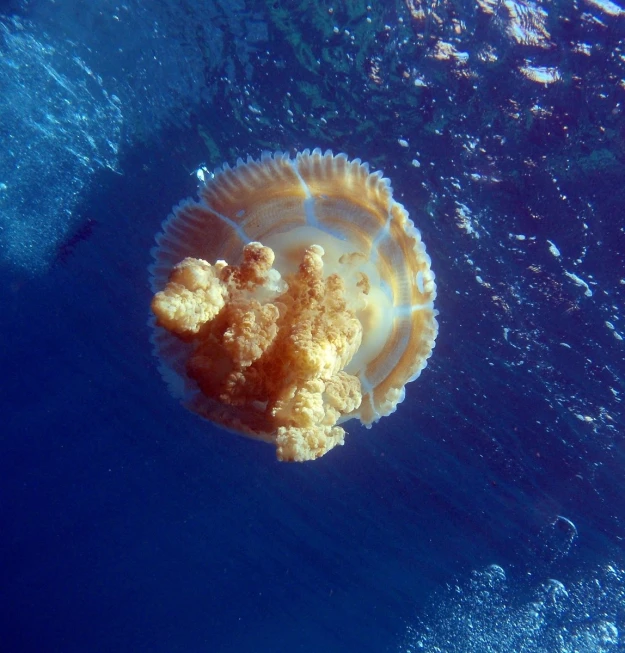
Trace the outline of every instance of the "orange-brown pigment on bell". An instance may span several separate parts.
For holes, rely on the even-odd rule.
[[[418,375],[432,351],[437,328],[432,302],[436,291],[427,255],[402,206],[393,202],[389,184],[378,175],[371,175],[365,165],[316,151],[299,154],[295,162],[281,154],[223,170],[201,190],[202,203],[181,205],[166,224],[154,254],[153,285],[162,286],[151,302],[156,321],[156,353],[195,388],[184,402],[192,410],[227,429],[275,444],[279,460],[298,461],[316,459],[344,441],[345,431],[338,423],[355,416],[367,424],[393,411],[403,396],[405,383]],[[164,277],[163,271],[178,254],[186,256]],[[220,259],[226,253],[232,263]]]

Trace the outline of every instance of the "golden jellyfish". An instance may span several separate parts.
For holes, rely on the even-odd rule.
[[[405,395],[405,384],[419,376],[433,350],[438,328],[433,304],[436,294],[434,275],[421,237],[403,206],[393,199],[390,181],[361,161],[317,149],[300,152],[293,159],[282,151],[224,166],[201,186],[198,201],[187,200],[176,206],[157,236],[151,268],[153,343],[161,372],[171,391],[187,408],[227,430],[274,444],[279,461],[302,461],[316,459],[344,441],[343,423],[355,417],[367,426],[394,411]]]

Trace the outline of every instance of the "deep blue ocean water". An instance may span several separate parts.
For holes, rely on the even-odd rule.
[[[564,3],[521,0],[428,3],[411,0],[383,3],[216,1],[47,2],[5,2],[0,19],[0,363],[4,378],[0,399],[0,651],[300,652],[625,652],[625,446],[623,442],[625,247],[625,7],[605,0]],[[147,322],[150,299],[147,269],[154,235],[174,204],[197,191],[196,169],[276,149],[293,152],[309,146],[343,151],[384,171],[423,235],[437,278],[440,331],[433,357],[397,412],[368,430],[349,423],[346,444],[311,464],[278,464],[271,447],[223,433],[183,409],[170,397],[151,355]]]

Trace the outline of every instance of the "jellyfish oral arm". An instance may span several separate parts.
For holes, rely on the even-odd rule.
[[[205,397],[219,405],[205,415],[226,427],[274,442],[279,460],[303,461],[317,458],[344,441],[345,430],[337,424],[339,419],[359,408],[362,397],[358,378],[344,371],[362,343],[362,326],[346,298],[345,282],[336,274],[325,275],[322,247],[314,244],[302,250],[299,268],[283,277],[273,266],[275,257],[272,250],[256,242],[244,247],[242,265],[230,266],[220,260],[214,266],[205,261],[188,258],[175,267],[168,285],[153,298],[152,309],[159,325],[195,347],[187,363],[187,371]],[[246,407],[246,416],[242,419],[237,407]]]

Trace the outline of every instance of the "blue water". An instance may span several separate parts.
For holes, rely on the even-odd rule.
[[[623,442],[625,246],[625,122],[625,17],[623,6],[602,0],[572,4],[520,2],[443,3],[393,2],[367,10],[367,3],[275,2],[39,2],[4,4],[0,28],[0,370],[0,651],[404,652],[625,651],[625,447]],[[175,404],[159,376],[147,338],[149,250],[161,221],[179,200],[196,192],[195,171],[267,149],[294,150],[317,146],[345,152],[383,170],[421,230],[437,276],[440,331],[433,358],[396,413],[367,430],[349,424],[345,446],[308,465],[277,464],[271,447],[220,432]]]

